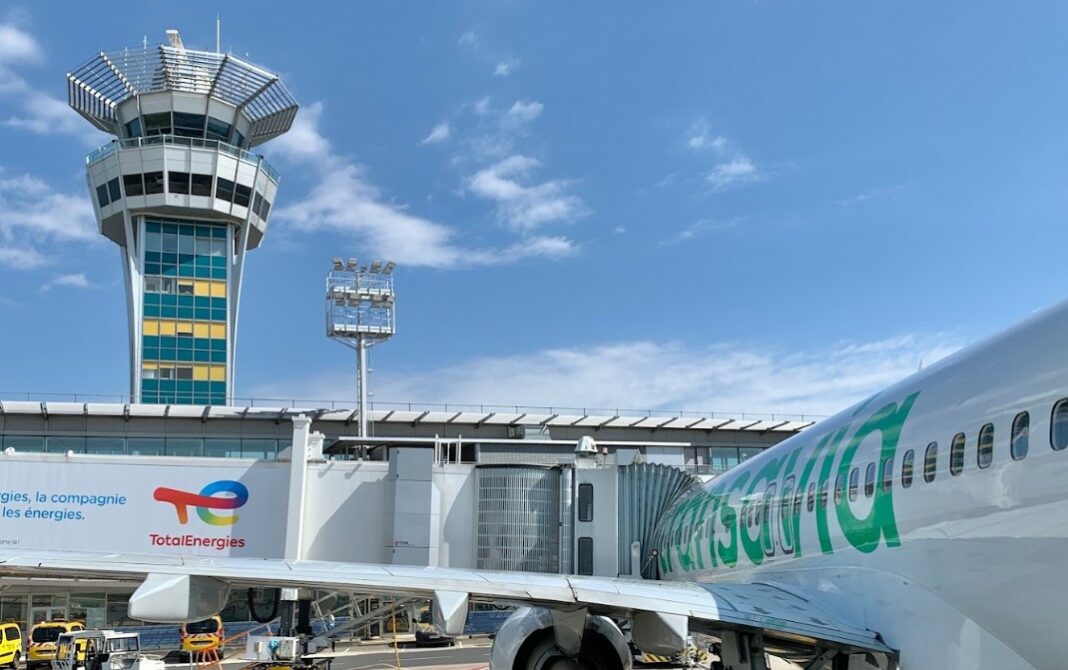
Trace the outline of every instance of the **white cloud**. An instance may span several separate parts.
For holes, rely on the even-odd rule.
[[[49,260],[40,250],[41,246],[71,243],[82,245],[99,240],[92,206],[86,193],[77,194],[60,192],[39,178],[27,174],[9,175],[0,165],[0,267],[17,270],[29,270],[46,266]]]
[[[562,180],[553,180],[532,184],[524,184],[519,182],[529,180],[531,173],[541,165],[536,159],[521,155],[513,155],[475,173],[467,182],[468,190],[478,196],[497,202],[499,217],[510,229],[520,231],[531,231],[542,225],[553,222],[571,222],[587,214],[588,209],[582,199],[568,192],[573,182]]]
[[[9,177],[0,172],[0,240],[12,240],[20,236],[25,236],[36,242],[48,240],[67,241],[91,241],[97,238],[95,215],[87,193],[73,194],[57,191],[40,179],[26,174]]]
[[[296,203],[279,209],[276,215],[281,221],[301,230],[331,230],[355,236],[373,254],[407,265],[449,268],[482,265],[497,265],[531,257],[559,258],[574,252],[574,245],[567,239],[535,236],[521,239],[505,248],[469,248],[458,243],[456,229],[406,211],[406,207],[388,202],[379,188],[370,183],[363,168],[346,157],[339,155],[318,129],[324,106],[317,102],[309,106],[297,119],[292,130],[269,146],[283,158],[311,169],[319,180],[310,193]]]
[[[707,182],[712,185],[713,189],[719,191],[740,184],[761,181],[765,178],[762,173],[749,157],[743,155],[739,155],[729,160],[715,165],[706,175]]]
[[[843,409],[916,371],[920,361],[933,362],[958,349],[961,342],[945,334],[900,336],[866,343],[842,343],[823,349],[793,352],[724,343],[698,348],[672,343],[637,341],[538,351],[508,356],[475,358],[433,369],[377,375],[375,397],[383,401],[423,403],[474,403],[585,408],[615,413],[616,409],[698,410],[728,413],[763,412],[827,415]],[[327,372],[306,380],[264,385],[254,390],[252,395],[281,398],[351,399],[351,382],[344,373]]]
[[[728,141],[725,137],[712,134],[708,122],[704,119],[699,119],[691,126],[687,140],[687,146],[690,150],[697,151],[711,150],[718,154],[724,153],[728,147]]]
[[[77,273],[75,274],[68,274],[60,275],[42,285],[39,291],[46,292],[58,287],[79,288],[89,288],[91,285],[84,273]]]
[[[457,42],[458,46],[471,49],[476,51],[480,46],[480,41],[478,35],[472,31],[467,31],[461,35]]]
[[[905,184],[900,184],[890,187],[873,189],[861,192],[851,197],[841,199],[836,201],[839,206],[846,207],[862,204],[874,200],[891,199],[895,198],[903,192],[906,188]]]
[[[672,237],[660,242],[661,246],[667,246],[689,241],[711,233],[725,231],[735,227],[738,222],[734,220],[702,219],[684,228]]]
[[[452,133],[448,122],[443,122],[436,125],[426,137],[420,142],[423,144],[435,144],[440,143],[448,139]]]
[[[514,69],[516,69],[521,63],[520,59],[512,57],[514,58],[508,58],[498,62],[495,67],[493,75],[497,76],[506,77],[510,75]]]
[[[42,51],[33,36],[10,24],[0,24],[0,65],[24,62],[38,62],[42,56]]]
[[[0,268],[5,268],[17,270],[28,270],[38,268],[47,264],[47,259],[39,252],[35,249],[28,247],[13,247],[5,246],[0,242]]]
[[[107,136],[91,126],[63,101],[35,88],[20,74],[13,69],[11,65],[35,63],[42,58],[42,51],[33,36],[11,24],[0,23],[0,97],[11,98],[22,110],[3,120],[3,125],[24,129],[41,135],[64,134],[74,136],[87,146],[98,146],[107,140]]]
[[[544,108],[543,104],[537,101],[523,100],[517,100],[507,112],[508,119],[517,123],[527,123],[535,119],[540,116]]]

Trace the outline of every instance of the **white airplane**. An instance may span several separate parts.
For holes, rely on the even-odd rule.
[[[1062,303],[991,339],[961,351],[734,468],[675,505],[660,521],[655,553],[661,580],[647,580],[301,561],[131,555],[0,549],[0,575],[136,579],[143,582],[130,601],[130,616],[155,621],[200,620],[220,609],[231,587],[302,587],[431,598],[438,627],[451,634],[461,632],[470,601],[533,606],[516,612],[500,631],[493,652],[494,669],[545,670],[567,667],[629,669],[630,657],[618,621],[645,652],[668,653],[681,649],[689,632],[706,631],[721,637],[723,664],[735,670],[764,668],[764,649],[797,659],[813,670],[852,668],[1050,670],[1068,667],[1068,647],[1055,631],[1068,614],[1068,440],[1068,303]]]

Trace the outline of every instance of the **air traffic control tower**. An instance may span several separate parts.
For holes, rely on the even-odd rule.
[[[87,178],[101,233],[121,247],[129,322],[131,398],[133,402],[179,404],[228,405],[233,394],[239,303],[246,252],[262,243],[280,177],[264,158],[249,150],[289,130],[299,106],[277,76],[231,54],[185,49],[178,31],[167,31],[168,43],[99,54],[68,77],[69,105],[96,127],[117,138],[87,156]]]

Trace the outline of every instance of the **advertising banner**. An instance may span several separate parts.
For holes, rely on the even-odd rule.
[[[287,464],[221,461],[217,464],[162,463],[148,459],[120,459],[91,462],[7,457],[0,459],[0,545],[24,548],[275,558],[283,557],[288,483]]]

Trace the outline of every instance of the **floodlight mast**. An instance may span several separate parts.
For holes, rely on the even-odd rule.
[[[328,337],[357,350],[357,408],[360,437],[368,437],[368,391],[366,354],[368,349],[391,338],[395,332],[395,297],[393,287],[394,263],[375,260],[369,266],[360,264],[354,257],[343,262],[341,257],[334,257],[326,282],[326,321]]]

